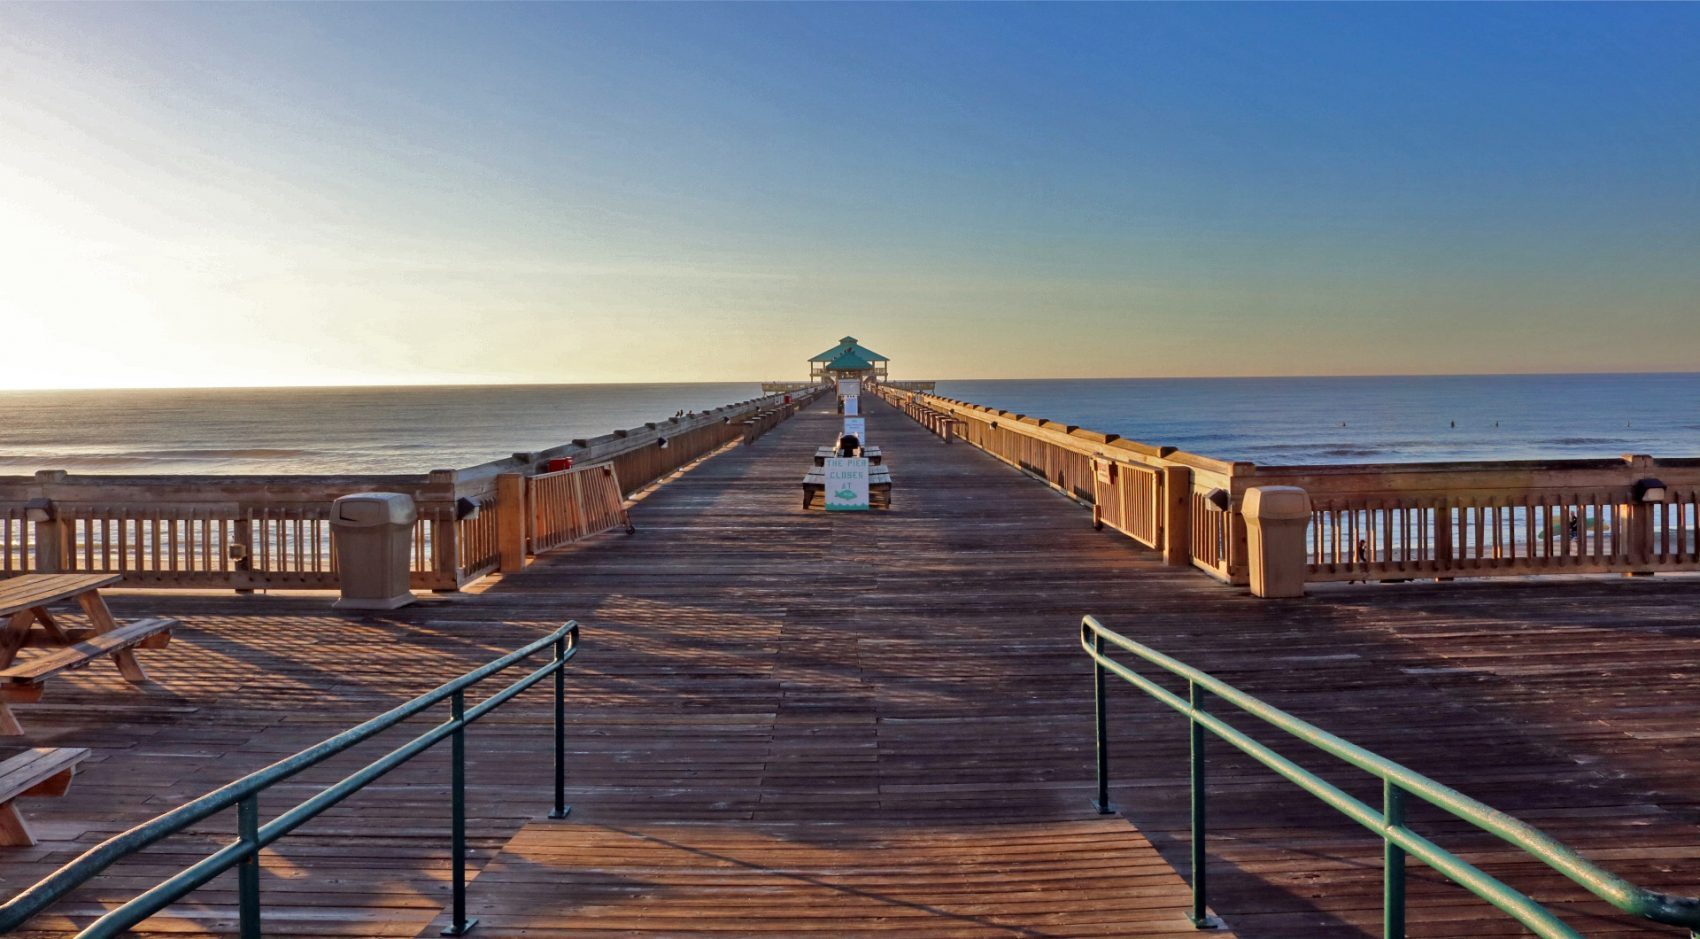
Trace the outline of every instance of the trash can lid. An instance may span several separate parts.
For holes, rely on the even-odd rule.
[[[1242,505],[1242,512],[1248,518],[1272,520],[1285,520],[1308,519],[1312,508],[1307,493],[1303,488],[1288,486],[1264,486],[1247,488]]]
[[[331,518],[333,525],[345,527],[362,527],[389,524],[412,524],[417,518],[416,506],[411,496],[404,493],[367,492],[350,494],[334,500]]]

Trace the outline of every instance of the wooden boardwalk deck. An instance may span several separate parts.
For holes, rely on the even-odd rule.
[[[1328,588],[1303,601],[1259,601],[1090,527],[1088,512],[969,447],[944,444],[879,403],[868,423],[898,482],[891,512],[829,515],[798,509],[798,480],[837,419],[821,404],[747,447],[733,448],[654,492],[632,512],[639,535],[604,534],[469,595],[440,596],[387,615],[333,614],[324,596],[118,593],[118,615],[168,614],[184,621],[171,648],[146,654],[154,687],[134,690],[102,663],[55,683],[40,704],[19,706],[33,745],[89,746],[96,751],[69,797],[25,805],[44,842],[0,855],[0,890],[12,892],[99,839],[331,734],[575,617],[586,645],[569,682],[574,837],[687,823],[752,842],[787,825],[977,831],[1000,825],[1093,824],[1090,674],[1076,639],[1084,613],[1542,827],[1636,881],[1692,894],[1700,885],[1700,780],[1693,771],[1700,726],[1700,582],[1678,578]],[[268,935],[416,935],[446,903],[446,752],[424,757],[285,841],[266,863]],[[1212,904],[1243,937],[1329,937],[1379,932],[1379,843],[1219,746],[1212,761]],[[546,695],[478,724],[469,740],[475,863],[482,865],[548,805]],[[1186,855],[1185,726],[1129,688],[1113,700],[1117,804],[1183,873]],[[129,861],[34,924],[42,935],[60,935],[229,836],[233,818]],[[1647,934],[1510,852],[1442,823],[1425,830],[1558,907],[1589,935]],[[1518,929],[1483,904],[1412,869],[1412,936],[1511,935]],[[229,932],[234,883],[221,880],[152,924],[162,934]],[[279,790],[265,816],[377,753],[346,754]],[[1328,764],[1294,746],[1278,746],[1313,767]]]
[[[866,824],[766,823],[628,825],[539,820],[526,826],[483,871],[468,909],[478,935],[493,937],[688,936],[793,936],[801,934],[888,939],[982,939],[988,937],[1142,936],[1151,939],[1191,939],[1199,933],[1185,915],[1187,886],[1137,831],[1120,818],[1074,822],[870,829]],[[452,920],[445,914],[419,934],[435,938]]]

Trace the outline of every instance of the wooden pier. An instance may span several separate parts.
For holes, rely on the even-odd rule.
[[[19,706],[35,745],[93,749],[68,795],[27,807],[42,843],[0,855],[5,892],[16,891],[102,838],[310,744],[576,618],[585,648],[568,672],[570,820],[548,822],[547,696],[502,710],[468,732],[476,935],[862,934],[936,936],[1188,936],[1186,725],[1132,689],[1111,689],[1113,798],[1125,819],[1094,812],[1092,693],[1077,626],[1083,613],[1538,826],[1641,885],[1693,894],[1700,865],[1700,780],[1693,771],[1700,706],[1700,583],[1687,577],[1316,586],[1305,600],[1259,600],[1110,531],[1095,531],[1089,511],[972,446],[952,445],[892,407],[869,405],[869,432],[898,482],[890,512],[827,514],[798,508],[796,480],[839,425],[823,400],[746,446],[734,445],[643,496],[630,512],[639,533],[606,532],[539,558],[532,566],[384,615],[333,614],[327,594],[116,593],[116,613],[181,619],[172,647],[149,655],[153,686],[138,690],[93,667],[65,678],[38,704]],[[447,757],[433,751],[268,850],[262,879],[268,935],[435,936],[447,897]],[[1211,752],[1211,903],[1237,935],[1278,939],[1379,934],[1381,842],[1223,746]],[[1433,837],[1546,903],[1591,936],[1679,934],[1624,918],[1503,844],[1414,810]],[[234,817],[129,859],[34,921],[27,935],[64,935],[230,838]],[[1411,867],[1411,936],[1518,935],[1515,923],[1429,872]],[[149,923],[152,935],[232,934],[235,880],[224,877]],[[276,790],[279,801],[341,776],[364,761],[350,753]],[[1366,799],[1371,789],[1298,747],[1270,742]]]

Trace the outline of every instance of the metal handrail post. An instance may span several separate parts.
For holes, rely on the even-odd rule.
[[[468,919],[466,913],[465,772],[465,725],[464,690],[456,688],[451,699],[451,720],[454,727],[451,739],[452,779],[452,824],[451,843],[452,865],[452,923],[441,933],[446,936],[463,936],[478,922]]]
[[[1204,731],[1195,716],[1189,715],[1189,754],[1191,795],[1190,816],[1191,830],[1192,906],[1189,917],[1196,928],[1210,928],[1215,925],[1207,913],[1206,791],[1205,746]],[[1188,681],[1189,704],[1195,714],[1203,709],[1203,695],[1196,682]]]
[[[1384,939],[1405,939],[1406,861],[1406,852],[1388,836],[1394,829],[1403,828],[1405,821],[1404,790],[1390,780],[1384,780],[1384,822],[1386,829],[1384,833]]]
[[[260,870],[260,846],[258,830],[258,795],[254,794],[242,799],[237,807],[238,839],[245,850],[238,867],[239,931],[240,939],[259,939],[262,935],[261,925]]]
[[[565,764],[564,696],[565,636],[556,640],[554,648],[556,670],[554,676],[554,806],[549,818],[562,819],[569,815],[571,808],[565,804]]]
[[[1096,754],[1098,789],[1094,805],[1099,814],[1113,814],[1115,810],[1109,800],[1109,752],[1107,726],[1106,668],[1095,658],[1094,667],[1094,684],[1096,727]],[[1104,637],[1095,634],[1094,647],[1100,659],[1104,653]]]

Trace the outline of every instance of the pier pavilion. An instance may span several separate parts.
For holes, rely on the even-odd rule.
[[[905,390],[933,392],[936,382],[911,380],[894,382],[889,379],[889,359],[862,346],[855,337],[845,336],[833,347],[809,359],[809,377],[807,381],[771,381],[762,383],[763,392],[768,394],[792,392],[843,379],[874,382]]]
[[[811,513],[797,505],[797,476],[841,419],[823,396],[789,412],[768,401],[574,444],[581,455],[607,454],[637,486],[629,511],[636,535],[614,529],[502,561],[507,483],[434,474],[418,482],[423,515],[459,533],[425,555],[463,566],[421,576],[442,591],[383,614],[340,613],[313,590],[234,594],[181,587],[159,566],[132,561],[134,587],[112,596],[120,619],[168,614],[182,623],[171,647],[146,653],[152,682],[130,686],[101,663],[64,676],[39,702],[16,705],[36,747],[87,746],[92,751],[63,798],[24,802],[40,842],[0,851],[0,873],[12,895],[114,835],[547,636],[568,619],[581,623],[577,654],[565,668],[565,819],[551,819],[551,697],[546,682],[464,729],[467,911],[492,936],[1195,936],[1190,888],[1209,875],[1210,935],[1310,939],[1383,933],[1387,853],[1381,838],[1117,678],[1102,694],[1105,735],[1096,742],[1092,660],[1081,649],[1082,615],[1539,828],[1642,888],[1691,895],[1700,868],[1700,783],[1692,772],[1700,697],[1696,582],[1687,576],[1576,576],[1616,558],[1566,553],[1558,577],[1335,584],[1325,557],[1304,598],[1262,599],[1244,589],[1236,491],[1249,468],[1196,465],[1201,513],[1219,511],[1221,537],[1186,539],[1187,564],[1119,489],[1096,490],[1098,471],[1043,454],[1079,429],[894,392],[864,409],[900,485],[889,512]],[[138,935],[237,935],[249,875],[267,935],[436,936],[455,919],[449,833],[454,773],[446,743],[397,768],[146,921]],[[1409,796],[1404,824],[1535,900],[1588,936],[1676,936],[1684,930],[1625,914],[1532,855]],[[245,824],[233,809],[198,821],[149,851],[132,855],[32,915],[16,936],[65,936],[228,843]],[[1411,860],[1401,894],[1410,936],[1519,935],[1515,922],[1455,882]],[[401,740],[350,750],[269,789],[257,801],[258,823],[335,783]],[[1380,808],[1381,782],[1264,728],[1251,733]],[[39,479],[39,523],[74,526],[76,479]],[[1188,749],[1204,746],[1209,837],[1195,852]],[[1129,448],[1102,486],[1145,480],[1139,459],[1172,459]],[[1566,468],[1595,475],[1587,496],[1625,500],[1602,467]],[[1410,581],[1416,557],[1355,573]],[[253,586],[264,576],[259,551],[247,570],[219,574]],[[1098,752],[1108,755],[1108,812],[1100,810]],[[445,717],[419,717],[391,733],[428,733]],[[1488,562],[1455,538],[1448,563]],[[1672,500],[1682,499],[1675,464],[1658,469]],[[527,454],[502,466],[531,472],[547,455]],[[88,567],[102,558],[60,550],[58,561]],[[1185,700],[1186,682],[1151,672]],[[1228,508],[1211,509],[1210,490],[1224,489]],[[1236,708],[1218,697],[1208,712],[1226,717]],[[1328,478],[1312,480],[1323,513]]]
[[[845,336],[834,347],[810,358],[810,378],[819,381],[834,381],[841,378],[883,380],[887,378],[889,359],[861,346],[855,337]]]

